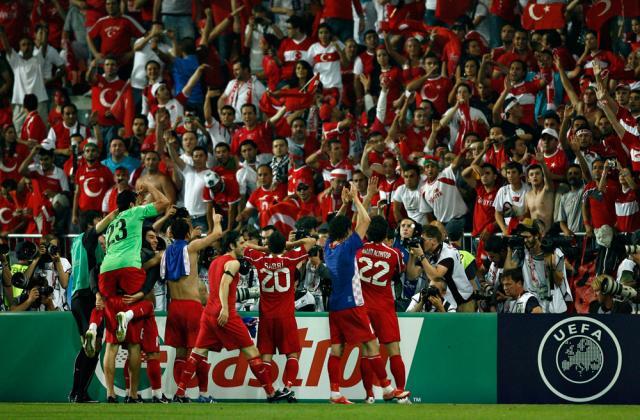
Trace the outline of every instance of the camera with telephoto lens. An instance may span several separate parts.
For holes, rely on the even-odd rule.
[[[516,235],[512,235],[514,236],[508,236],[504,238],[506,246],[509,248],[514,249],[523,249],[525,245],[524,239],[522,236]]]
[[[491,284],[485,284],[478,290],[476,290],[472,293],[470,298],[476,300],[488,302],[491,305],[495,305],[496,301],[496,292],[494,288]]]
[[[31,289],[36,288],[40,296],[32,305],[31,308],[36,308],[40,306],[42,302],[42,299],[52,295],[54,290],[53,287],[49,286],[48,281],[46,276],[42,274],[33,276],[28,281],[25,277],[23,272],[17,272],[13,274],[11,281],[12,285],[23,290],[18,299],[18,304],[22,304],[28,299]]]
[[[422,239],[418,236],[413,236],[408,238],[403,238],[401,243],[404,248],[408,249],[421,247],[422,243]]]
[[[421,299],[423,303],[425,312],[430,312],[433,306],[429,298],[432,297],[436,297],[441,300],[440,293],[438,288],[434,286],[429,286],[423,288],[420,293]]]
[[[238,260],[240,264],[239,273],[243,276],[248,275],[252,268],[252,265],[247,259],[243,258],[239,258]]]
[[[294,231],[294,238],[296,241],[299,240],[310,237],[311,235],[309,231],[305,229],[299,229]]]
[[[617,167],[617,163],[615,159],[607,159],[606,162],[606,166],[611,169],[615,169]]]
[[[634,288],[620,283],[608,277],[606,277],[601,284],[600,292],[604,295],[609,295],[615,298],[622,300],[635,300],[637,296],[638,292]]]
[[[53,244],[49,244],[47,248],[47,252],[50,256],[54,256],[58,254],[59,253],[59,249],[57,245]]]

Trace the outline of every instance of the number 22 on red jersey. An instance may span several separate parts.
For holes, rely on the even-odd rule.
[[[356,262],[358,275],[360,279],[366,303],[371,303],[371,299],[375,299],[379,298],[386,299],[393,298],[391,287],[394,275],[404,270],[404,263],[399,251],[384,244],[374,243],[367,243],[360,249],[356,255]]]

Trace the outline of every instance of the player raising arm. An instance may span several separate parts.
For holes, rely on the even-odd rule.
[[[265,364],[272,366],[272,358],[276,351],[287,356],[287,360],[283,374],[284,392],[290,391],[298,372],[298,360],[301,349],[295,315],[295,275],[297,265],[306,260],[308,250],[315,245],[315,239],[311,238],[302,239],[288,244],[285,238],[279,231],[274,231],[268,238],[268,245],[266,249],[248,244],[244,251],[244,257],[254,265],[257,270],[260,287],[260,322],[258,330],[258,348]],[[293,391],[288,402],[295,402]],[[286,253],[285,248],[294,248]]]
[[[332,291],[329,301],[329,322],[331,341],[331,354],[328,360],[328,368],[331,390],[330,402],[336,404],[353,404],[347,398],[341,395],[339,385],[342,376],[340,361],[345,343],[362,346],[364,357],[368,358],[370,367],[375,373],[384,392],[384,399],[405,398],[411,394],[407,391],[394,389],[387,378],[384,364],[379,354],[379,346],[372,331],[371,324],[366,312],[359,278],[355,276],[355,258],[358,251],[363,245],[363,240],[370,223],[370,218],[359,199],[356,185],[352,183],[349,195],[357,210],[357,220],[355,232],[351,232],[351,219],[341,215],[334,217],[329,224],[329,239],[325,246],[325,262],[332,275]]]
[[[254,344],[245,325],[235,309],[237,284],[239,280],[239,271],[240,265],[238,258],[242,257],[246,241],[238,231],[228,231],[221,240],[221,248],[225,254],[214,259],[211,264],[208,272],[210,291],[207,303],[201,317],[199,331],[195,345],[186,364],[178,385],[178,389],[174,397],[174,402],[190,402],[184,395],[187,385],[195,375],[197,366],[206,361],[208,351],[219,351],[223,348],[229,350],[240,349],[248,361],[250,368],[265,390],[269,403],[284,399],[290,396],[291,392],[284,392],[273,388],[269,367],[261,360],[259,351]]]

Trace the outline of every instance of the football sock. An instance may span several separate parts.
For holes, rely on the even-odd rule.
[[[177,357],[176,355],[176,358],[174,362],[173,373],[174,371],[174,378],[176,382],[177,383],[180,379],[185,366],[186,360],[182,357]]]
[[[161,371],[160,364],[159,360],[155,359],[147,359],[147,369],[146,369],[150,384],[153,391],[157,390],[161,390],[162,386],[161,377]]]
[[[199,362],[196,368],[196,372],[198,381],[198,385],[199,389],[201,395],[206,395],[208,391],[209,376],[210,364],[205,360]]]
[[[129,361],[128,356],[124,364],[123,371],[124,371],[125,387],[127,391],[127,395],[130,388],[130,380],[129,365]]]
[[[288,357],[286,363],[283,375],[283,381],[285,387],[290,389],[294,384],[295,380],[296,380],[299,369],[299,363],[297,358],[293,357]]]
[[[340,394],[339,386],[341,374],[340,367],[340,357],[334,355],[330,355],[328,359],[327,367],[329,376],[331,392],[334,393],[338,393],[338,397]]]
[[[198,354],[192,351],[190,356],[184,365],[184,369],[180,378],[180,381],[175,395],[180,397],[184,396],[188,385],[196,374],[196,368],[199,362],[206,361],[206,357]]]
[[[90,324],[89,328],[90,330],[92,325],[101,325],[103,321],[104,315],[104,310],[100,310],[95,308],[91,310],[90,320]]]
[[[273,361],[263,361],[268,370],[268,374],[270,379],[272,383],[276,382],[277,378],[276,370],[273,364]]]
[[[366,392],[366,397],[374,397],[373,390],[373,372],[370,365],[368,357],[360,357],[360,369],[363,385]]]
[[[248,360],[250,368],[253,373],[262,385],[268,395],[271,396],[274,392],[274,390],[270,376],[271,372],[269,368],[259,357],[256,357]]]
[[[401,355],[395,355],[390,357],[390,368],[393,376],[395,380],[396,388],[400,390],[404,390],[406,384],[405,367]]]
[[[379,354],[375,356],[368,356],[369,364],[379,381],[381,387],[386,389],[390,385],[390,381],[387,377],[385,366],[382,359]]]

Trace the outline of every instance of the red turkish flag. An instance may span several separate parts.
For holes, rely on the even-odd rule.
[[[600,0],[589,8],[585,16],[586,25],[589,29],[598,30],[610,19],[621,14],[622,12],[622,6],[620,1],[612,0]]]
[[[259,100],[259,108],[263,113],[269,117],[274,116],[283,105],[283,101],[274,95],[270,92],[266,92]]]
[[[289,233],[295,228],[295,223],[298,217],[299,211],[300,211],[297,205],[292,201],[284,201],[274,205],[265,210],[260,213],[260,225],[263,226],[272,225],[286,237],[288,237]]]
[[[124,127],[126,137],[130,137],[133,135],[132,126],[135,115],[135,106],[132,88],[129,80],[123,87],[119,93],[111,108],[111,113]]]
[[[566,24],[564,16],[564,4],[560,3],[544,4],[536,4],[531,2],[524,8],[521,19],[523,28],[529,30],[547,30],[563,28]]]
[[[457,19],[463,15],[472,8],[472,0],[459,0],[455,1],[445,0],[437,0],[435,14],[436,18],[446,23],[450,24],[454,23]]]

